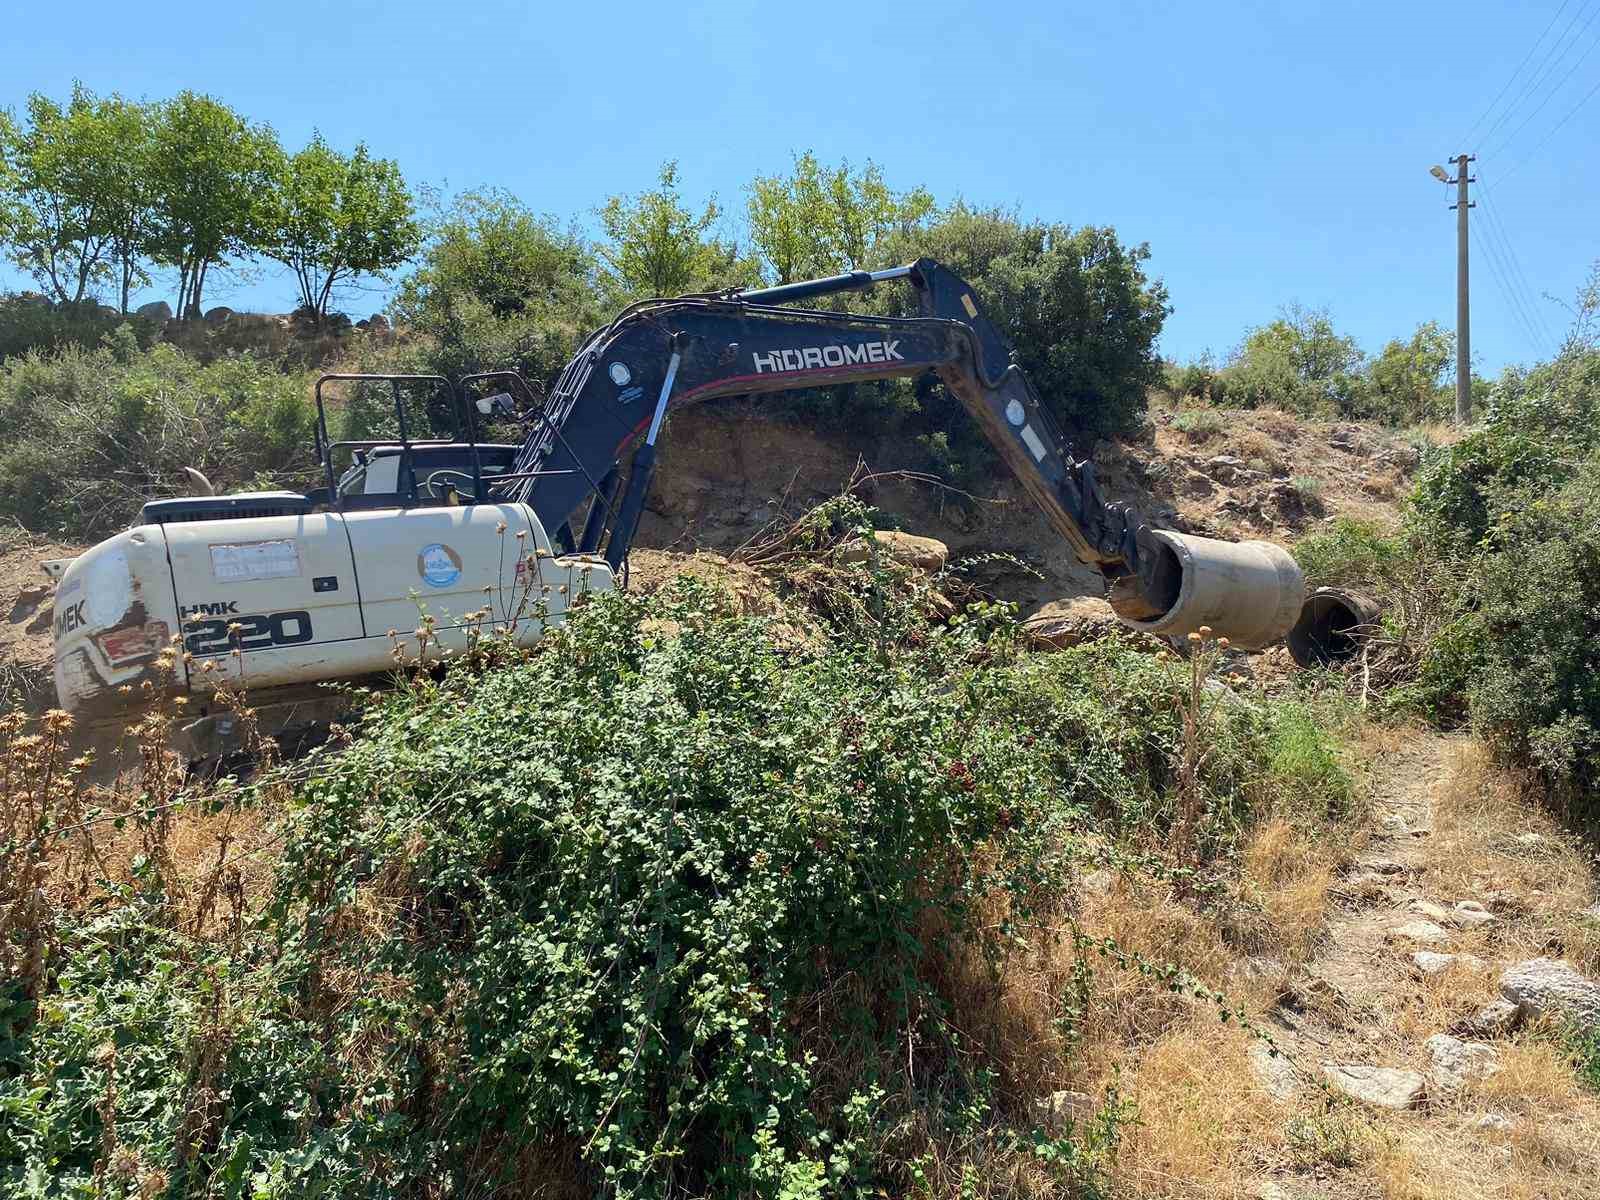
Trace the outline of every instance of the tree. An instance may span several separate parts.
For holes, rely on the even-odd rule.
[[[531,380],[551,382],[575,349],[578,339],[601,320],[602,310],[596,288],[596,262],[588,240],[574,227],[563,228],[553,218],[537,216],[509,194],[492,191],[462,195],[435,223],[416,271],[403,280],[392,306],[396,319],[429,336],[417,343],[416,366],[429,373],[455,375],[485,369],[515,368]]]
[[[6,162],[6,227],[12,260],[62,302],[76,304],[85,299],[91,285],[110,276],[113,233],[112,215],[125,177],[115,121],[108,120],[108,102],[98,102],[79,84],[65,107],[37,92],[28,97],[25,127],[8,118],[0,128],[0,158]]]
[[[414,217],[412,198],[395,161],[373,158],[362,144],[350,155],[341,155],[316,134],[309,144],[290,158],[277,155],[260,222],[263,254],[290,267],[298,284],[301,304],[319,321],[325,317],[336,283],[357,275],[383,276],[415,253],[421,234]]]
[[[1276,406],[1306,414],[1357,417],[1367,415],[1371,391],[1364,354],[1353,338],[1338,334],[1326,310],[1308,310],[1297,304],[1287,307],[1278,319],[1250,331],[1222,374],[1221,383],[1229,402],[1249,406]]]
[[[493,316],[502,319],[545,308],[587,309],[591,306],[595,271],[594,256],[576,229],[562,229],[553,218],[536,215],[508,193],[487,191],[463,194],[434,226],[418,269],[403,281],[393,307],[401,320],[427,327],[436,326],[449,308],[469,299],[485,304]]]
[[[853,171],[847,161],[834,168],[822,166],[811,151],[795,157],[793,171],[787,175],[758,176],[748,187],[747,216],[752,242],[764,261],[765,273],[772,283],[782,283],[861,268],[873,257],[878,242],[892,231],[907,232],[921,225],[935,210],[931,195],[922,187],[897,195],[885,185],[880,167],[869,161],[864,169]]]
[[[152,107],[113,96],[97,104],[97,116],[114,151],[106,161],[104,223],[108,232],[108,260],[117,289],[119,313],[128,314],[131,291],[151,283],[144,265],[154,232],[155,198],[151,168],[152,130]]]
[[[1146,391],[1163,378],[1156,342],[1170,308],[1165,284],[1146,275],[1147,245],[1124,245],[1111,227],[1074,227],[1022,220],[1014,213],[1000,209],[977,209],[959,202],[927,225],[880,239],[878,266],[929,256],[949,266],[975,286],[989,314],[1010,340],[1018,361],[1057,420],[1070,430],[1110,433],[1131,429],[1146,406]],[[886,300],[908,313],[911,301],[903,293],[880,289]]]
[[[1381,405],[1380,417],[1396,423],[1421,422],[1443,416],[1450,401],[1446,386],[1455,346],[1453,334],[1431,321],[1419,326],[1408,341],[1390,340],[1369,368],[1373,384]]]
[[[669,161],[661,166],[656,189],[633,196],[612,196],[598,214],[607,239],[598,249],[605,268],[605,283],[618,299],[676,295],[753,283],[760,278],[755,262],[740,254],[737,246],[710,233],[722,213],[713,197],[698,215],[685,207],[679,194],[677,164]]]
[[[265,210],[259,199],[270,191],[274,165],[283,158],[275,135],[269,127],[249,125],[231,109],[212,98],[185,91],[158,107],[153,123],[150,174],[156,208],[149,247],[155,261],[178,269],[178,315],[198,317],[208,272],[232,256],[249,255],[260,241],[259,221]]]

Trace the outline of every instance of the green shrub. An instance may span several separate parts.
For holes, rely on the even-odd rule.
[[[1367,583],[1404,568],[1411,561],[1403,540],[1397,533],[1374,522],[1341,517],[1334,520],[1328,528],[1311,534],[1296,543],[1293,552],[1309,587],[1332,586]]]
[[[88,301],[80,305],[51,305],[37,298],[17,295],[0,295],[0,361],[36,351],[51,352],[67,347],[91,349],[98,345],[103,337],[122,325],[127,325],[142,346],[152,345],[159,331],[155,324],[136,317],[118,315]]]
[[[1467,688],[1474,722],[1509,757],[1534,769],[1556,794],[1576,801],[1600,784],[1600,611],[1600,455],[1559,491],[1503,516],[1492,532],[1493,549],[1479,557],[1476,580],[1483,660]]]
[[[1179,399],[1190,399],[1220,404],[1221,397],[1216,395],[1219,377],[1209,355],[1204,355],[1201,359],[1179,366],[1168,366],[1165,375],[1165,387],[1170,394]]]
[[[1227,425],[1226,419],[1218,412],[1209,408],[1190,408],[1177,413],[1172,420],[1173,427],[1186,434],[1192,441],[1203,441],[1223,431]]]
[[[204,367],[169,345],[141,351],[130,332],[121,329],[92,351],[69,347],[50,357],[36,352],[0,365],[0,429],[11,431],[0,453],[0,515],[37,530],[85,541],[122,528],[146,498],[190,491],[180,471],[186,465],[201,470],[222,490],[264,480],[304,484],[311,476],[313,410],[304,378],[280,374],[275,365],[247,357],[226,358]]]
[[[1434,452],[1424,464],[1412,500],[1418,526],[1426,535],[1468,550],[1490,538],[1493,526],[1571,479],[1600,445],[1600,350],[1574,346],[1554,362],[1525,373],[1510,370],[1494,390],[1482,425],[1457,443]]]
[[[1342,818],[1350,813],[1356,800],[1356,785],[1328,737],[1328,713],[1297,702],[1278,705],[1270,711],[1264,757],[1265,783],[1275,801],[1289,811],[1318,822]]]

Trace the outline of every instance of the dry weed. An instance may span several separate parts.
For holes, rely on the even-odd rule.
[[[1140,1122],[1126,1137],[1117,1172],[1141,1195],[1227,1196],[1250,1195],[1244,1186],[1284,1144],[1282,1114],[1258,1083],[1249,1058],[1250,1034],[1235,1027],[1218,1025],[1214,1019],[1177,1028],[1134,1059],[1123,1079],[1126,1094],[1137,1107]]]
[[[1255,830],[1243,850],[1242,879],[1245,894],[1259,905],[1264,923],[1260,933],[1267,946],[1282,956],[1298,961],[1307,958],[1321,935],[1325,920],[1327,899],[1341,855],[1328,837],[1318,837],[1281,817],[1269,818]]]

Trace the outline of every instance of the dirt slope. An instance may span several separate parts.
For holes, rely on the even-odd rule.
[[[863,491],[864,498],[896,518],[905,530],[945,540],[957,559],[996,551],[1015,555],[1039,570],[1042,580],[1014,571],[993,578],[994,591],[1030,611],[1046,600],[1101,593],[1099,575],[1079,564],[1013,479],[999,477],[974,504],[940,488],[893,478],[892,473],[925,469],[926,458],[913,440],[901,437],[863,438],[820,432],[769,418],[753,403],[731,401],[698,406],[674,414],[667,427],[657,481],[637,542],[653,549],[735,551],[783,511],[793,516],[839,491],[859,468],[887,476]],[[1339,515],[1388,520],[1418,458],[1416,450],[1392,432],[1362,425],[1310,422],[1274,410],[1206,412],[1219,426],[1185,433],[1181,414],[1157,406],[1146,441],[1101,443],[1094,458],[1109,496],[1138,503],[1157,521],[1184,531],[1232,539],[1261,537],[1287,544]]]
[[[0,711],[18,704],[33,711],[54,706],[52,659],[53,585],[39,566],[41,560],[74,556],[80,548],[25,536],[12,536],[0,545],[0,611],[5,615],[0,625]]]

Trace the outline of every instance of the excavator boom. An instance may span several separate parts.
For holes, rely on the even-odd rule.
[[[659,429],[669,408],[724,395],[769,393],[935,372],[970,414],[1079,560],[1098,568],[1109,583],[1111,604],[1127,623],[1153,632],[1180,635],[1206,625],[1243,647],[1263,646],[1282,637],[1298,617],[1304,585],[1288,552],[1266,542],[1226,543],[1155,528],[1132,506],[1103,499],[1091,463],[1076,459],[973,289],[944,266],[926,258],[907,266],[753,290],[640,302],[591,337],[565,369],[535,421],[507,481],[496,485],[496,496],[530,505],[556,542],[590,554],[602,548],[614,568],[628,555],[653,473]],[[901,279],[917,292],[920,316],[901,318],[787,307],[794,303]],[[581,536],[573,535],[584,500],[590,501]]]

